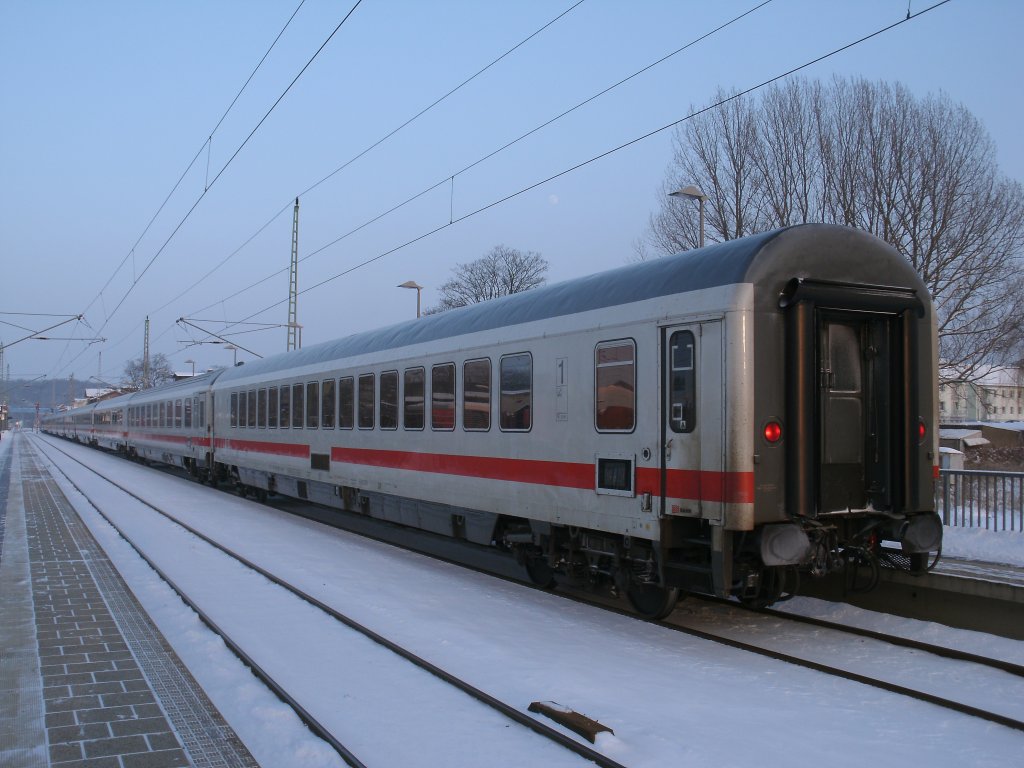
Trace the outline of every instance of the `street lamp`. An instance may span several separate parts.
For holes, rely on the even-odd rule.
[[[704,221],[705,220],[704,207],[707,196],[698,188],[694,185],[690,185],[669,194],[670,196],[691,198],[699,200],[699,247],[704,247],[704,232],[705,228]]]
[[[397,287],[411,289],[415,289],[417,293],[417,318],[421,317],[421,292],[424,287],[411,280],[398,285]]]
[[[224,350],[231,350],[233,353],[233,366],[237,366],[237,354],[238,348],[232,344],[228,344],[224,346]]]
[[[184,362],[187,364],[191,364],[192,368],[192,372],[191,374],[194,378],[195,374],[195,361],[192,359],[186,359]]]

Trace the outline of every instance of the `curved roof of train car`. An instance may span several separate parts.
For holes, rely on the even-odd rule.
[[[164,398],[166,393],[173,393],[181,390],[207,386],[215,380],[225,369],[218,369],[195,376],[164,384],[151,388],[124,394],[93,404],[103,410],[122,407],[133,404],[133,402],[145,402],[152,398],[159,400]]]
[[[218,386],[231,380],[306,366],[366,353],[395,348],[635,302],[668,295],[740,283],[758,283],[782,269],[774,283],[805,275],[813,253],[819,262],[822,252],[848,251],[853,247],[878,254],[889,267],[894,254],[906,267],[900,278],[924,289],[912,267],[890,246],[866,232],[836,225],[804,224],[770,231],[562,282],[319,344],[226,369],[216,382]],[[863,278],[864,263],[852,268],[850,276]],[[834,264],[831,279],[843,280],[843,271]],[[770,246],[781,240],[785,254]]]

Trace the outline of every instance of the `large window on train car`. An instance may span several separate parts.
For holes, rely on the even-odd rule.
[[[321,427],[324,429],[334,429],[336,405],[335,383],[335,379],[327,379],[322,382],[321,391]]]
[[[629,339],[599,343],[595,349],[595,425],[598,432],[632,432],[635,427],[636,400],[635,395],[635,342]]]
[[[160,401],[159,404],[158,420],[156,422],[155,426],[159,428],[163,428],[167,426],[167,410],[165,401]]]
[[[278,387],[270,387],[268,390],[268,402],[267,406],[268,428],[272,429],[276,429],[278,425],[279,406],[278,397]]]
[[[319,428],[319,413],[320,407],[319,381],[315,381],[306,383],[306,427],[310,429],[315,429]]]
[[[352,429],[354,426],[354,381],[353,377],[344,377],[339,380],[338,385],[338,398],[339,402],[338,417],[338,427],[341,429]]]
[[[677,433],[686,433],[693,432],[696,426],[696,374],[695,337],[691,331],[677,331],[670,336],[669,347],[670,378],[669,383],[669,423],[672,430]]]
[[[403,411],[403,420],[404,428],[408,430],[422,430],[424,426],[425,371],[422,367],[404,370]]]
[[[505,356],[500,359],[500,384],[499,425],[502,431],[529,431],[532,423],[532,357],[528,352]]]
[[[257,397],[256,390],[249,390],[248,393],[247,416],[247,426],[254,429],[257,425]]]
[[[398,421],[399,376],[397,371],[387,371],[380,374],[380,428],[388,430],[398,429]]]
[[[375,381],[375,376],[372,374],[364,374],[359,376],[358,406],[358,425],[360,429],[374,429]]]
[[[239,421],[238,426],[244,428],[248,426],[248,391],[243,391],[239,393]]]
[[[283,429],[289,428],[291,423],[291,387],[287,385],[280,386],[279,407],[279,426]]]
[[[264,387],[257,391],[257,428],[264,429],[267,425],[267,391]]]
[[[491,401],[491,362],[489,358],[468,361],[464,363],[463,380],[463,429],[467,431],[487,431],[490,427]]]
[[[304,388],[302,383],[292,385],[292,405],[291,428],[300,430],[303,426],[304,402]]]
[[[432,366],[431,379],[431,427],[435,430],[452,431],[455,426],[455,367],[453,363]]]
[[[204,398],[197,398],[198,410],[198,427],[205,429],[206,427],[206,407],[205,409],[206,402]]]
[[[174,428],[181,429],[183,425],[183,403],[181,399],[177,399],[175,402],[174,419]]]
[[[183,402],[183,427],[186,429],[192,429],[192,407],[193,403],[192,398],[186,398]]]
[[[174,402],[171,400],[166,401],[165,416],[165,422],[164,426],[168,428],[173,428],[174,424]]]

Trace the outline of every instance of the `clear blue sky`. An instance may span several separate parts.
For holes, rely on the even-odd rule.
[[[0,312],[85,313],[89,327],[68,324],[53,335],[107,338],[105,343],[26,341],[6,351],[11,373],[118,380],[126,360],[142,355],[144,316],[152,317],[151,351],[166,353],[179,371],[230,363],[231,353],[211,343],[188,348],[189,333],[173,324],[178,317],[239,320],[279,303],[254,319],[285,323],[292,220],[290,201],[571,6],[575,0],[507,2],[364,0],[221,175],[217,174],[355,2],[307,0],[143,239],[136,241],[296,7],[299,0],[194,2],[0,2]],[[581,162],[683,117],[718,89],[748,88],[907,16],[908,0],[776,0],[618,89],[332,246],[324,246],[588,97],[758,4],[756,0],[619,2],[586,0],[487,72],[314,190],[302,195],[299,244],[300,266],[299,289],[304,289]],[[455,263],[471,261],[498,244],[539,252],[550,262],[552,282],[620,265],[630,258],[655,206],[672,149],[669,130],[473,216],[299,297],[305,345],[411,318],[415,312],[415,294],[394,286],[409,279],[424,284],[423,305],[430,306]],[[978,116],[996,143],[1003,173],[1024,181],[1024,152],[1020,143],[1023,3],[1012,0],[954,1],[800,73],[825,80],[836,74],[903,82],[917,95],[943,90]],[[238,337],[238,342],[265,355],[285,350],[285,331],[277,329]],[[1,320],[39,328],[58,320],[0,315]],[[0,324],[0,340],[9,343],[25,332]],[[229,255],[230,259],[198,288],[188,287]],[[231,299],[231,294],[279,270],[281,274]],[[933,3],[910,0],[915,14]],[[170,236],[198,199],[192,215]]]

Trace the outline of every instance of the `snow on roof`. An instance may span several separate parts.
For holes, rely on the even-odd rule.
[[[940,439],[954,439],[959,440],[968,438],[979,437],[981,436],[981,431],[977,429],[962,429],[940,428]]]

